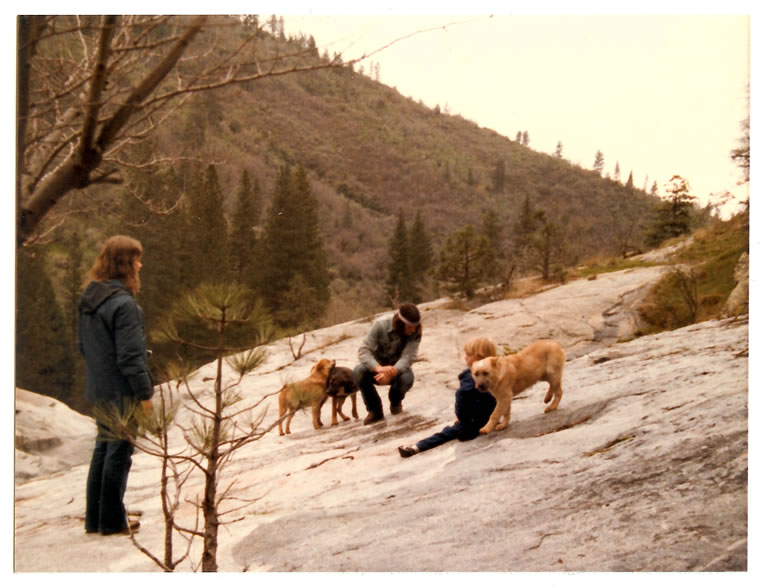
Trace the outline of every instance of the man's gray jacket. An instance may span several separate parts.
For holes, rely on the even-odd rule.
[[[392,317],[380,319],[374,322],[360,346],[358,352],[359,361],[371,371],[378,366],[394,366],[401,374],[409,370],[416,359],[420,343],[420,336],[405,338],[399,335],[393,330]]]

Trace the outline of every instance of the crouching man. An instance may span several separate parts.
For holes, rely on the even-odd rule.
[[[384,419],[383,405],[375,385],[390,385],[388,396],[391,414],[396,414],[402,412],[402,401],[415,382],[412,365],[416,358],[422,335],[422,327],[419,309],[413,304],[402,304],[397,312],[391,317],[376,320],[370,328],[358,351],[359,364],[353,370],[354,379],[361,392],[368,414],[363,424],[375,423]]]

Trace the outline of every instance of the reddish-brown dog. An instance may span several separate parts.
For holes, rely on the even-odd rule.
[[[278,424],[280,435],[290,434],[290,424],[297,410],[310,406],[312,411],[312,422],[315,429],[319,429],[323,426],[321,420],[321,409],[327,398],[327,380],[331,370],[335,365],[335,361],[323,358],[312,367],[310,374],[307,378],[300,381],[284,385],[280,391],[278,396],[280,420]],[[284,418],[286,423],[284,432],[282,423]]]

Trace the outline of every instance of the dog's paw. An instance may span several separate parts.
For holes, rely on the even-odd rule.
[[[507,424],[505,423],[500,423],[495,426],[495,430],[498,431],[504,430],[507,426]]]
[[[484,427],[479,430],[479,434],[482,435],[486,435],[490,433],[490,430],[485,427]]]

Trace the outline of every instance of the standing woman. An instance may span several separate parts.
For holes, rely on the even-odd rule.
[[[79,319],[78,337],[79,348],[86,361],[86,399],[96,410],[98,433],[88,475],[85,529],[87,533],[115,534],[135,531],[140,523],[136,521],[128,525],[126,510],[123,501],[134,448],[130,441],[116,437],[105,422],[98,419],[100,413],[117,410],[124,416],[135,403],[142,402],[142,408],[149,413],[152,409],[153,384],[148,369],[143,313],[134,296],[140,289],[139,274],[143,249],[139,241],[126,236],[113,236],[106,241],[87,277],[88,283],[78,303]]]
[[[390,385],[388,396],[391,414],[399,414],[402,410],[402,401],[415,382],[412,365],[417,356],[422,334],[421,314],[415,304],[405,303],[400,306],[398,311],[390,318],[382,318],[374,322],[360,346],[358,352],[359,363],[353,370],[354,379],[361,392],[368,414],[363,424],[371,424],[384,419],[383,406],[375,385]]]

